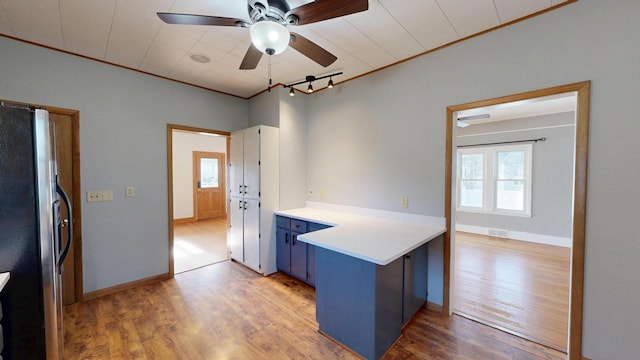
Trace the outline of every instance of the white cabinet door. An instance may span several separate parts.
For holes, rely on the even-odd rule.
[[[260,217],[259,200],[249,200],[245,199],[244,222],[244,264],[252,268],[257,271],[260,271],[260,225]]]
[[[259,171],[260,151],[260,136],[258,128],[251,128],[244,132],[244,185],[246,185],[244,198],[259,199],[260,183]]]
[[[231,258],[232,258],[240,262],[244,262],[244,250],[243,237],[244,235],[243,224],[244,204],[242,198],[230,198],[230,209],[231,214],[230,221],[230,228],[228,241],[231,254]]]
[[[230,163],[229,174],[230,184],[229,189],[231,197],[242,197],[244,192],[243,187],[244,183],[243,178],[243,132],[231,134],[230,143]]]

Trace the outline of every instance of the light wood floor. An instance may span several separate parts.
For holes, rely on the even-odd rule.
[[[569,248],[532,243],[460,232],[456,232],[455,262],[456,266],[454,284],[455,288],[453,306],[455,312],[497,327],[561,351],[566,352],[568,336],[570,254]]]
[[[227,221],[225,217],[220,219],[213,219],[201,220],[196,222],[174,225],[174,273],[179,273],[229,259],[227,243]]]
[[[263,277],[235,262],[225,261],[213,265],[176,275],[174,279],[140,287],[66,307],[64,315],[65,337],[65,359],[343,359],[357,359],[355,355],[320,334],[315,319],[315,289],[281,273]],[[448,317],[430,312],[423,309],[405,329],[404,335],[386,355],[386,359],[563,359],[556,351],[457,316]]]

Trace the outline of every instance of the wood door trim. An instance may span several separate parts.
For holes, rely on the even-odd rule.
[[[172,130],[179,130],[193,132],[202,132],[224,136],[226,137],[227,146],[227,150],[229,149],[229,142],[230,132],[193,127],[167,123],[167,156],[168,196],[168,231],[169,259],[168,263],[169,265],[168,278],[174,278],[174,260],[173,256],[174,236],[174,223],[173,219],[174,215],[173,210],[173,147]],[[227,152],[227,159],[229,154],[228,150]]]
[[[443,286],[443,310],[446,314],[450,314],[451,258],[451,226],[453,206],[452,202],[453,140],[453,114],[458,111],[551,95],[570,92],[577,92],[576,126],[574,184],[573,225],[573,240],[571,258],[570,300],[569,311],[569,338],[568,355],[571,360],[582,359],[583,286],[584,278],[584,265],[587,175],[590,81],[576,83],[527,92],[447,107],[446,132],[445,185],[445,207],[446,231],[444,235]]]

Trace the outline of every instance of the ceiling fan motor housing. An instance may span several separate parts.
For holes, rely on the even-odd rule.
[[[291,14],[287,16],[287,13],[291,10],[287,2],[283,0],[271,0],[268,2],[263,0],[261,1],[249,1],[248,8],[249,15],[253,23],[267,20],[276,22],[286,26],[287,25],[296,25],[298,21],[297,16]]]

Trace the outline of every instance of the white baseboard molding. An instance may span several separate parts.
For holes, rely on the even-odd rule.
[[[408,222],[413,223],[417,223],[429,226],[444,227],[446,223],[446,219],[443,217],[438,217],[423,215],[400,212],[367,208],[358,207],[343,205],[310,201],[306,201],[306,206],[312,208],[357,215],[371,217],[388,220]]]
[[[572,238],[567,238],[547,235],[516,231],[508,230],[508,238],[510,239],[530,242],[564,247],[571,248],[572,244]],[[491,228],[469,225],[459,224],[455,224],[455,230],[458,231],[484,235],[489,235],[489,229]]]

